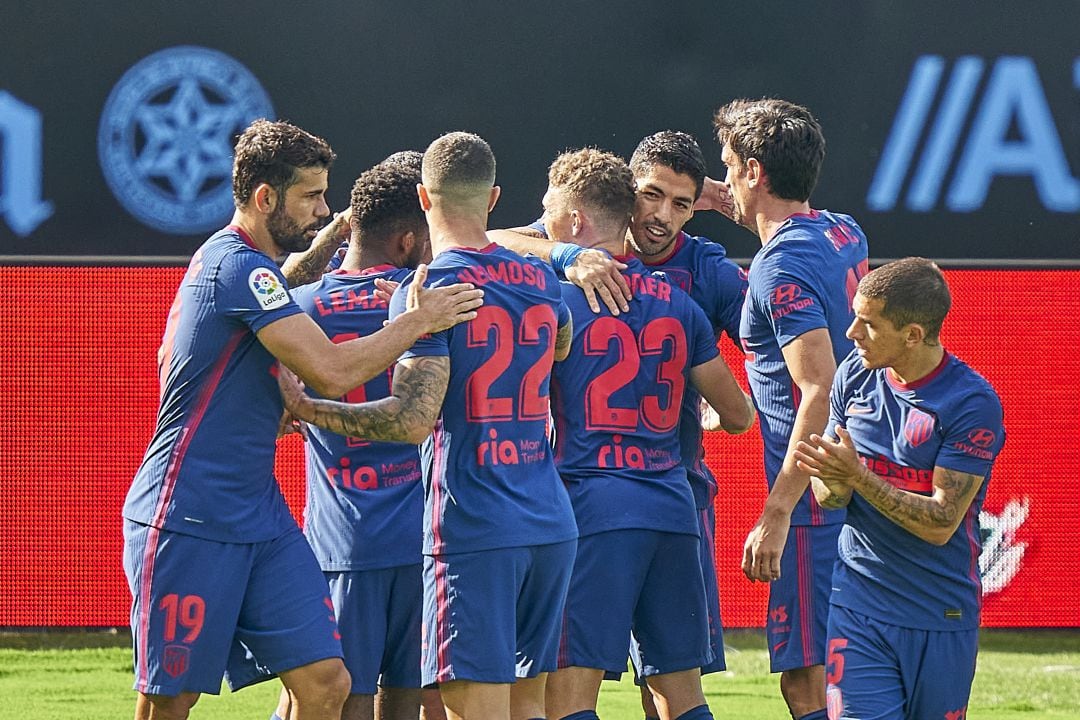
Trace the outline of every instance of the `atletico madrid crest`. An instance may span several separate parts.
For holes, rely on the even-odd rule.
[[[190,650],[186,645],[167,645],[164,649],[162,664],[163,669],[171,676],[175,678],[185,673],[188,670]]]

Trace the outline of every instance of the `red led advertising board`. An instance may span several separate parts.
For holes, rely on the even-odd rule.
[[[0,267],[0,334],[7,349],[0,356],[0,626],[127,626],[130,599],[122,569],[121,504],[151,433],[157,404],[156,353],[170,302],[183,273],[183,268]],[[1007,443],[996,464],[984,508],[984,626],[1080,627],[1080,487],[1080,396],[1074,379],[1080,375],[1080,270],[946,270],[955,302],[942,335],[947,348],[977,369],[995,386],[1004,403]],[[755,429],[735,438],[712,433],[707,439],[708,460],[718,478],[716,554],[725,626],[763,626],[766,587],[748,583],[738,570],[744,536],[757,517],[765,494],[759,436]],[[283,441],[277,467],[278,477],[298,518],[303,500],[302,447],[298,441]],[[741,375],[741,358],[728,346],[725,355]]]

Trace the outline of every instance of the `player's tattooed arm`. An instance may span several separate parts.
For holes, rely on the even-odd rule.
[[[572,318],[568,318],[567,322],[558,328],[555,341],[554,356],[555,361],[560,362],[566,359],[569,354],[573,337],[573,327]]]
[[[293,253],[288,256],[282,266],[282,272],[290,286],[294,287],[315,282],[326,272],[330,259],[343,243],[349,240],[351,209],[347,209],[335,215],[332,221],[320,230],[309,249],[301,253]]]
[[[849,433],[839,425],[836,429],[837,441],[812,434],[809,443],[799,442],[794,452],[795,458],[800,468],[809,473],[822,484],[830,487],[845,486],[858,493],[890,520],[925,541],[937,545],[944,545],[953,535],[965,516],[984,479],[980,476],[940,467],[934,469],[931,496],[924,495],[902,490],[877,475],[860,462]]]
[[[833,483],[827,483],[817,476],[811,476],[811,489],[819,505],[826,509],[839,509],[845,507],[849,504],[853,491],[852,487]]]
[[[312,398],[306,394],[294,375],[283,368],[279,375],[279,384],[287,409],[299,419],[338,434],[369,440],[420,443],[429,435],[440,412],[448,383],[450,366],[448,356],[410,358],[400,361],[395,368],[391,395],[377,401],[355,404]]]

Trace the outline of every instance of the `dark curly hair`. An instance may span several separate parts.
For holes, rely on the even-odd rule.
[[[686,175],[695,181],[695,199],[700,196],[707,172],[705,160],[700,146],[691,135],[678,131],[666,130],[649,135],[642,140],[632,154],[629,166],[636,178],[646,174],[654,165],[661,165],[669,168],[676,173]]]
[[[763,166],[772,194],[779,198],[804,202],[808,200],[816,185],[825,155],[825,142],[819,123],[807,108],[784,100],[764,98],[759,100],[738,99],[716,110],[714,117],[716,136],[721,145],[727,145],[741,164],[755,157]]]
[[[361,174],[354,184],[351,194],[351,221],[361,234],[364,243],[381,242],[396,234],[411,231],[416,231],[426,225],[426,219],[420,206],[417,191],[417,184],[421,182],[420,168],[411,168],[404,164],[388,163],[384,161]]]
[[[281,196],[294,183],[297,169],[317,167],[329,170],[336,156],[327,142],[287,122],[257,119],[239,136],[235,149],[232,179],[234,201],[237,207],[245,206],[258,184],[267,183]]]

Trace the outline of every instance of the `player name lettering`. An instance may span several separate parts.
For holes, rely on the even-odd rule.
[[[660,300],[670,302],[671,285],[651,275],[631,274],[628,278],[633,295],[646,294],[657,298]]]
[[[537,287],[542,290],[546,287],[546,277],[543,271],[529,264],[524,264],[513,261],[501,261],[495,264],[463,268],[457,275],[459,281],[471,283],[481,286],[490,282],[495,282],[518,285],[523,284]]]
[[[331,292],[328,297],[329,307],[324,303],[322,298],[318,296],[314,297],[315,306],[320,316],[324,316],[340,312],[347,312],[357,309],[364,310],[386,308],[387,303],[374,294],[364,290],[358,292],[354,290],[348,290],[343,292]]]

